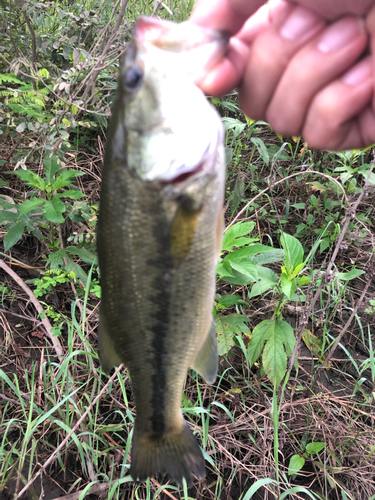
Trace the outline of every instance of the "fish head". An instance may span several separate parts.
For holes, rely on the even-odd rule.
[[[192,177],[199,178],[212,169],[215,163],[214,158],[220,145],[223,141],[223,129],[220,118],[195,83],[222,58],[228,44],[228,36],[220,32],[200,27],[188,22],[179,24],[163,21],[153,18],[141,17],[137,22],[133,38],[128,46],[123,59],[119,79],[119,93],[117,102],[120,125],[116,133],[126,134],[126,154],[127,166],[134,176],[163,187],[169,184],[178,185]]]

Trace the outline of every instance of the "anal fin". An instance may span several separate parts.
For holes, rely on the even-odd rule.
[[[207,383],[212,384],[215,382],[217,376],[218,370],[218,361],[217,338],[215,328],[215,324],[213,320],[207,337],[196,358],[192,367],[198,374],[202,376]]]

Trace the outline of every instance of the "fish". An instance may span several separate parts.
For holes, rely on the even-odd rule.
[[[179,24],[141,16],[137,22],[132,40],[127,47],[120,68],[117,93],[111,116],[102,174],[97,239],[102,295],[100,308],[99,349],[102,370],[109,375],[112,368],[124,363],[128,370],[135,398],[136,416],[132,440],[130,474],[133,480],[143,480],[159,473],[166,473],[173,482],[181,486],[183,477],[188,484],[205,477],[205,461],[198,443],[183,417],[181,409],[181,397],[188,370],[192,367],[209,385],[215,382],[218,369],[217,341],[212,313],[215,290],[215,269],[221,248],[225,183],[224,134],[221,118],[196,84],[224,55],[229,37],[224,33],[202,28],[187,22]]]

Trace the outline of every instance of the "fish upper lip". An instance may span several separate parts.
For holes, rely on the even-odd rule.
[[[203,78],[205,74],[212,70],[225,55],[230,37],[230,32],[204,27],[189,21],[178,24],[167,21],[163,21],[145,16],[140,16],[136,25],[134,38],[138,47],[148,45],[167,54],[181,55],[185,59],[184,69],[194,82],[198,82]]]

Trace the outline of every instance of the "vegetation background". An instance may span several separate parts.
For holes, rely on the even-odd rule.
[[[2,0],[0,7],[0,259],[0,499],[194,499],[375,499],[375,454],[374,425],[375,367],[373,340],[375,309],[374,264],[374,182],[372,150],[331,153],[312,150],[298,138],[277,137],[265,122],[251,122],[238,108],[236,93],[212,101],[221,114],[226,130],[227,177],[226,230],[218,272],[215,314],[220,354],[220,374],[215,386],[207,386],[191,372],[182,399],[183,412],[200,440],[207,460],[207,479],[181,491],[162,477],[135,484],[129,476],[129,452],[135,412],[134,400],[125,368],[108,379],[101,371],[96,350],[100,284],[95,247],[95,235],[106,128],[115,91],[119,58],[129,40],[136,19],[141,13],[181,22],[188,17],[193,0],[58,0],[54,1]]]

